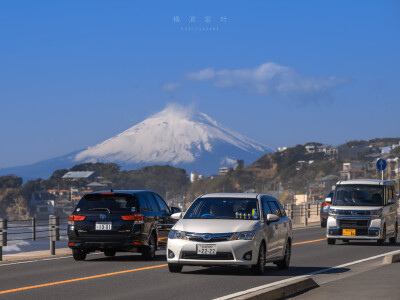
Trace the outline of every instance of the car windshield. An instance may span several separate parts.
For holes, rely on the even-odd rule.
[[[383,206],[383,190],[382,186],[372,185],[362,185],[357,184],[357,185],[338,185],[335,193],[332,204],[336,206]]]
[[[136,200],[132,196],[128,195],[115,194],[111,195],[93,194],[89,195],[85,195],[79,202],[77,206],[75,211],[79,212],[80,211],[107,211],[109,212],[114,211],[136,211],[137,206],[136,205]]]
[[[199,198],[194,202],[185,214],[184,219],[234,219],[251,220],[255,220],[259,219],[259,212],[258,203],[257,199],[241,198]]]

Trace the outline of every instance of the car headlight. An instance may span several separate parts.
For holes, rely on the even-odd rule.
[[[377,209],[379,210],[374,210],[370,211],[371,219],[374,219],[382,217],[382,209]]]
[[[329,215],[335,216],[338,215],[338,210],[336,209],[329,209]]]
[[[182,231],[174,230],[171,229],[169,232],[168,238],[171,239],[187,239],[186,232]]]
[[[237,232],[233,234],[231,240],[253,240],[253,239],[255,235],[255,231],[247,231],[243,232]]]

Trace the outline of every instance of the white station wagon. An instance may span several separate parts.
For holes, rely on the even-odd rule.
[[[220,193],[216,194],[206,194],[196,199],[185,213],[179,212],[170,217],[180,219],[170,231],[167,246],[167,259],[170,272],[181,272],[183,265],[212,266],[234,265],[251,267],[254,273],[259,274],[264,273],[264,267],[267,262],[274,262],[281,270],[289,267],[291,252],[291,245],[293,237],[291,220],[286,214],[284,209],[277,199],[272,196],[246,193]]]

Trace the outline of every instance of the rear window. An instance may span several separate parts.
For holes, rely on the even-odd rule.
[[[137,202],[135,198],[130,195],[122,194],[113,194],[109,195],[95,194],[91,194],[89,195],[85,195],[79,202],[76,208],[76,211],[99,211],[103,210],[116,211],[136,211],[137,207]]]

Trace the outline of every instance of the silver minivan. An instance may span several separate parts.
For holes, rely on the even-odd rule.
[[[347,242],[350,240],[376,240],[379,245],[383,245],[388,237],[390,243],[396,243],[398,231],[397,216],[397,208],[395,187],[393,182],[385,180],[361,179],[363,180],[350,180],[337,182],[335,191],[332,198],[327,198],[326,201],[331,203],[327,225],[327,241],[330,245],[335,244],[337,239]]]

